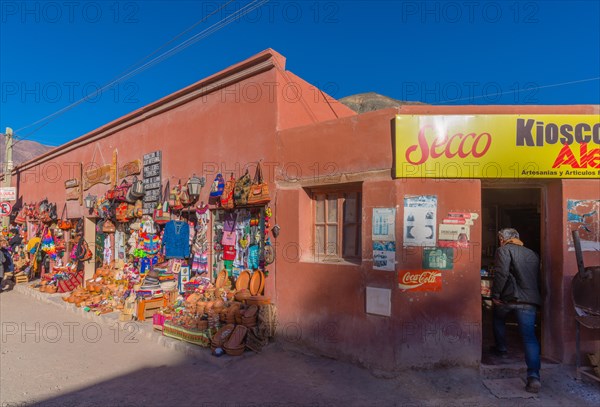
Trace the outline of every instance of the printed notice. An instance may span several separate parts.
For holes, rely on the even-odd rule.
[[[373,208],[372,235],[372,241],[395,241],[395,222],[396,208]]]
[[[437,196],[406,196],[404,200],[404,246],[435,246],[436,240]]]

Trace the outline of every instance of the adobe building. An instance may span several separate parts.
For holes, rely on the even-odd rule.
[[[77,176],[78,166],[103,166],[114,159],[121,163],[140,159],[147,153],[161,151],[163,183],[202,174],[209,184],[218,172],[237,177],[261,159],[271,193],[272,223],[280,226],[275,262],[270,265],[265,292],[277,306],[279,339],[315,349],[320,353],[384,370],[452,365],[477,366],[482,362],[482,348],[490,344],[491,330],[486,293],[486,273],[492,272],[497,230],[506,226],[520,229],[523,242],[541,255],[544,304],[538,320],[543,357],[572,365],[575,357],[575,324],[569,284],[577,269],[570,231],[582,230],[585,265],[600,265],[600,180],[600,106],[444,106],[410,105],[358,114],[285,69],[285,58],[271,49],[265,51],[88,133],[14,169],[13,181],[22,202],[33,202],[47,197],[61,208],[65,200],[64,182]],[[599,346],[600,333],[582,330],[582,349],[593,352]],[[88,217],[89,213],[78,201],[67,201],[69,218]],[[101,195],[109,186],[99,183],[84,192]],[[93,219],[88,219],[86,234],[93,237]],[[208,188],[204,188],[200,199],[208,201]]]

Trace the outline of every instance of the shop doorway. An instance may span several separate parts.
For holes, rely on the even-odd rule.
[[[515,316],[511,316],[507,321],[506,329],[509,352],[506,358],[501,358],[491,353],[490,349],[494,344],[494,340],[492,324],[493,318],[491,298],[488,294],[493,282],[494,258],[498,243],[497,235],[499,230],[505,228],[514,228],[519,231],[520,237],[526,247],[530,248],[543,258],[542,236],[543,222],[543,188],[538,186],[514,187],[482,187],[482,250],[481,263],[482,275],[481,279],[482,295],[482,364],[496,365],[501,364],[524,363],[524,351]],[[541,344],[541,312],[538,316],[536,323],[536,333]]]

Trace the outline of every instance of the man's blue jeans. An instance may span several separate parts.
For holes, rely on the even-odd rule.
[[[494,305],[493,324],[496,347],[497,351],[507,351],[505,331],[505,319],[509,313],[515,312],[525,351],[525,356],[527,367],[527,377],[531,377],[540,378],[540,346],[535,333],[535,326],[537,306],[526,304],[504,304],[500,305]]]

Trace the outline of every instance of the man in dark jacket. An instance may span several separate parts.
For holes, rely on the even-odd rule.
[[[539,258],[536,253],[525,247],[519,239],[519,234],[515,229],[507,228],[499,232],[500,246],[496,253],[494,272],[494,280],[492,290],[492,300],[494,304],[494,320],[493,325],[496,344],[494,351],[498,354],[505,355],[507,351],[505,332],[505,318],[511,312],[515,312],[525,349],[525,356],[527,367],[527,392],[538,393],[541,387],[540,376],[540,346],[535,333],[535,326],[537,307],[541,305],[541,297],[539,289]]]

